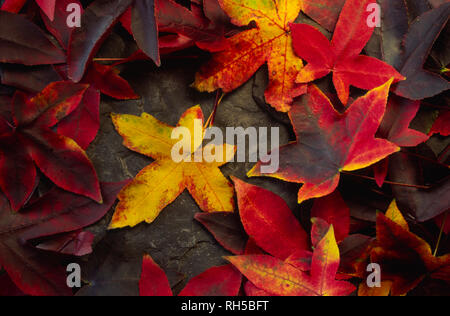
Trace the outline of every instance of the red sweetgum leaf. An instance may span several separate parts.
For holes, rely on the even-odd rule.
[[[173,296],[171,288],[169,282],[165,273],[154,261],[149,255],[145,255],[143,259],[142,266],[142,272],[141,277],[139,283],[140,296]]]
[[[332,226],[326,235],[316,248],[313,255],[311,268],[311,272],[307,273],[297,269],[293,266],[271,256],[261,255],[229,257],[225,258],[234,265],[257,287],[268,292],[283,296],[343,296],[351,294],[355,289],[353,285],[344,281],[339,281],[335,280],[339,265],[339,250],[335,240]]]
[[[179,296],[210,296],[214,297],[221,296],[238,296],[242,281],[242,274],[231,265],[224,265],[226,266],[215,267],[211,268],[190,280],[186,286],[179,294]]]
[[[294,253],[306,250],[308,249],[308,238],[306,233],[284,200],[275,194],[262,188],[248,184],[236,178],[233,178],[237,195],[241,220],[244,227],[249,236],[255,241],[257,245],[267,252],[280,259],[285,260]]]
[[[138,99],[140,98],[133,90],[130,85],[126,80],[119,76],[119,71],[115,68],[111,66],[104,65],[94,62],[93,62],[89,68],[85,76],[82,81],[90,84],[104,94],[117,99],[122,100]]]
[[[57,127],[58,133],[74,140],[75,140],[80,147],[85,150],[87,149],[96,136],[100,127],[100,115],[99,111],[100,101],[100,93],[90,86],[86,91],[77,109],[73,111],[70,115],[61,120]]]
[[[377,240],[374,247],[370,252],[372,261],[380,264],[382,271],[382,279],[391,281],[393,282],[391,292],[393,296],[404,295],[414,288],[424,279],[425,275],[430,274],[435,277],[440,278],[445,277],[444,271],[450,271],[450,254],[440,257],[433,256],[430,246],[422,239],[409,231],[408,227],[395,222],[387,217],[383,214],[379,213],[377,219]],[[397,209],[400,218],[402,216]]]
[[[247,175],[252,176],[267,176],[291,182],[304,184],[298,193],[298,202],[329,195],[334,192],[338,185],[341,171],[352,171],[365,168],[377,162],[398,151],[400,148],[386,140],[375,138],[375,134],[378,129],[384,115],[390,86],[393,79],[385,84],[368,92],[365,96],[359,98],[342,114],[337,112],[327,97],[315,85],[309,86],[309,93],[302,98],[303,102],[295,104],[289,114],[297,136],[297,142],[289,144],[280,148],[280,168],[275,174],[261,174],[262,162],[258,163]]]
[[[35,0],[41,9],[52,22],[54,19],[55,14],[55,10],[56,0]],[[57,0],[59,1],[61,0]]]
[[[338,191],[326,197],[315,200],[314,205],[311,211],[311,218],[320,218],[326,221],[329,225],[333,225],[335,231],[336,239],[338,243],[345,239],[349,235],[350,227],[350,208],[348,207]]]
[[[331,42],[318,30],[307,24],[291,24],[294,49],[297,55],[309,63],[301,69],[297,77],[297,83],[307,83],[323,77],[333,71],[333,82],[340,100],[345,106],[349,99],[349,90],[351,85],[362,89],[369,90],[381,85],[393,77],[394,83],[406,79],[391,66],[373,57],[359,55],[373,34],[374,28],[368,26],[367,20],[369,13],[366,9],[373,0],[347,0],[343,8]]]

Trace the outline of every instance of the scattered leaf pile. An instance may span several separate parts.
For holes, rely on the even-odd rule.
[[[104,236],[112,230],[131,229],[138,225],[152,227],[160,214],[186,190],[200,210],[191,221],[206,231],[230,254],[223,258],[223,266],[214,266],[179,287],[148,253],[139,255],[143,273],[133,284],[142,296],[391,296],[450,294],[450,131],[449,32],[450,2],[446,0],[379,0],[381,25],[376,28],[367,21],[373,19],[372,0],[90,0],[1,0],[0,5],[0,295],[81,295],[87,291],[67,288],[66,281],[67,262],[89,262]],[[235,94],[258,73],[266,78],[265,92],[252,91],[266,114],[284,123],[292,135],[290,142],[272,150],[279,156],[279,168],[273,175],[262,172],[268,163],[264,158],[242,174],[231,167],[237,149],[234,144],[206,143],[224,99]],[[202,105],[178,104],[181,116],[176,127],[136,108],[140,115],[121,114],[118,106],[111,115],[100,116],[102,101],[107,98],[125,102],[141,99],[123,74],[134,61],[149,64],[155,72],[174,60],[195,58],[203,63],[192,80],[191,93],[216,93],[214,110],[206,121]],[[133,179],[112,183],[101,182],[91,160],[92,146],[102,125],[113,125],[125,148],[151,160]],[[126,37],[130,45],[127,56],[103,57],[102,48],[112,33]],[[296,206],[289,206],[283,197],[266,188],[273,182],[297,186]],[[174,161],[174,149],[185,149],[181,161]],[[102,226],[102,233],[92,229],[93,223]],[[208,162],[206,153],[220,159]]]

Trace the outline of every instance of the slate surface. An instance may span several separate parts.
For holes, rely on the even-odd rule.
[[[143,223],[134,228],[111,231],[106,230],[113,211],[98,224],[90,228],[96,235],[96,246],[93,254],[83,259],[82,269],[85,281],[91,283],[77,294],[82,295],[137,295],[141,260],[143,253],[149,253],[166,272],[175,292],[179,292],[189,279],[214,266],[226,264],[222,256],[229,255],[193,217],[200,210],[187,191],[163,211],[154,223],[150,224]],[[190,86],[201,63],[206,61],[206,57],[198,59],[167,59],[159,69],[148,62],[138,62],[123,66],[122,76],[128,80],[141,99],[129,101],[119,101],[102,96],[101,109],[101,129],[96,139],[87,151],[95,166],[101,181],[109,182],[122,180],[134,177],[139,171],[152,162],[150,158],[131,151],[122,145],[122,138],[115,130],[110,118],[111,112],[138,115],[146,112],[171,125],[175,125],[185,110],[200,103],[206,118],[211,114],[216,94],[206,94],[198,92]],[[225,97],[218,110],[214,126],[222,127],[280,127],[280,144],[286,144],[293,132],[283,123],[287,117],[273,117],[256,103],[253,96],[253,90],[262,97],[263,89],[255,89],[260,85],[264,85],[264,81],[266,69],[261,69],[262,73],[237,90]],[[283,196],[293,210],[300,210],[295,200],[298,186],[268,179],[253,179],[248,182],[263,186]],[[132,45],[123,34],[113,34],[103,48],[100,57],[127,56]],[[221,169],[226,176],[232,175],[244,179],[254,163],[229,163]]]

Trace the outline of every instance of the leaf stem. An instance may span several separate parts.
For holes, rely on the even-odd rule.
[[[93,61],[100,62],[111,62],[122,61],[126,59],[127,58],[93,58]]]
[[[447,165],[439,161],[436,161],[430,158],[417,154],[404,150],[402,150],[402,153],[413,156],[418,158],[429,162],[435,164],[439,165],[446,168],[450,169],[450,165]]]
[[[428,186],[416,185],[411,184],[407,184],[389,181],[385,181],[385,183],[393,185],[401,186],[405,187],[409,187],[421,189],[429,189],[432,187]],[[350,172],[342,171],[341,173],[365,179],[376,181],[376,179],[372,177],[356,174]]]
[[[433,254],[433,256],[437,257],[436,256],[442,239],[443,233],[445,227],[448,214],[448,211],[447,211],[444,216],[442,225],[441,226],[440,232],[436,246],[435,250]]]
[[[225,93],[221,93],[220,89],[216,94],[216,97],[213,110],[206,123],[205,124],[204,128],[212,127],[214,123],[218,107],[223,99],[225,95]]]

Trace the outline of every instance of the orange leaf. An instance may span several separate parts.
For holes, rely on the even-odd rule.
[[[218,89],[228,92],[232,91],[248,81],[261,66],[267,62],[269,70],[270,84],[265,93],[266,101],[279,111],[285,112],[289,110],[294,97],[306,93],[306,85],[295,85],[295,79],[302,66],[302,61],[294,54],[289,24],[295,20],[299,14],[302,6],[302,0],[277,1],[231,0],[219,0],[220,4],[226,13],[232,18],[232,22],[239,26],[247,26],[252,21],[256,22],[257,27],[238,34],[229,39],[230,47],[226,50],[214,55],[212,60],[204,66],[196,76],[194,86],[200,91],[212,92]]]

